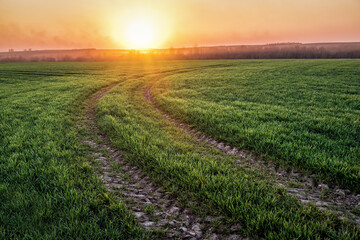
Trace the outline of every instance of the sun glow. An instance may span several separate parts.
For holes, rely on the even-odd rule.
[[[168,46],[166,45],[170,37],[173,33],[173,22],[170,15],[169,17],[164,9],[156,9],[152,6],[145,5],[143,6],[134,5],[133,7],[120,11],[114,10],[113,14],[109,15],[109,31],[113,40],[117,43],[120,48],[133,49],[163,48]]]
[[[140,20],[137,20],[129,24],[125,31],[126,41],[127,39],[127,45],[129,45],[129,47],[139,49],[150,48],[154,47],[155,44],[156,46],[156,39],[157,33],[155,28],[151,22],[150,21],[146,21],[144,19]]]

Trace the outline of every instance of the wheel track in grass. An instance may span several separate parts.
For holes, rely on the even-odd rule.
[[[152,182],[148,176],[137,167],[132,165],[123,158],[122,152],[113,147],[104,133],[98,128],[95,117],[95,105],[105,94],[118,85],[118,83],[110,85],[99,91],[93,96],[86,107],[85,122],[85,126],[90,135],[90,139],[81,141],[91,146],[90,154],[92,155],[99,167],[96,171],[101,178],[104,185],[108,191],[113,193],[119,200],[124,202],[126,206],[135,215],[138,222],[143,228],[152,232],[151,237],[162,239],[210,239],[214,240],[219,239],[244,239],[239,235],[240,227],[236,225],[229,229],[219,230],[213,225],[222,218],[209,216],[205,218],[201,218],[193,214],[190,209],[181,206],[179,202],[159,186]],[[162,232],[160,234],[155,232]]]
[[[285,188],[286,192],[290,195],[298,199],[304,204],[312,204],[322,211],[327,211],[333,213],[342,219],[360,224],[360,212],[354,213],[355,208],[360,209],[360,195],[348,190],[342,189],[336,185],[330,186],[323,183],[317,184],[315,179],[317,175],[310,175],[301,170],[293,168],[292,170],[283,166],[279,166],[270,160],[266,160],[246,150],[236,148],[231,146],[224,142],[218,141],[188,124],[172,117],[166,112],[156,105],[151,93],[152,87],[162,79],[159,79],[154,82],[145,90],[144,95],[145,100],[149,102],[160,114],[175,126],[190,135],[194,137],[197,142],[203,142],[227,154],[232,155],[237,157],[236,164],[242,168],[259,171],[270,175],[269,179],[274,185]]]

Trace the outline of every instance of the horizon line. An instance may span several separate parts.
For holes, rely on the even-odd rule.
[[[40,49],[24,48],[21,50],[16,50],[16,48],[8,48],[7,50],[1,49],[0,53],[28,52],[47,51],[69,51],[92,50],[102,50],[135,51],[158,50],[175,49],[198,48],[224,47],[250,46],[257,46],[276,45],[297,44],[301,45],[322,44],[360,44],[360,40],[358,41],[348,41],[350,42],[342,41],[317,42],[273,42],[269,43],[251,44],[230,44],[208,45],[199,45],[195,44],[191,46],[173,47],[173,46],[161,48],[145,48],[141,49],[131,48],[95,48],[97,47],[89,48],[58,48]],[[13,50],[13,52],[9,52],[9,50]]]

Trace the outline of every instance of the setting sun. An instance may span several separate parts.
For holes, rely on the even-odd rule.
[[[116,9],[108,17],[107,31],[111,34],[111,37],[120,48],[131,49],[145,49],[166,47],[171,37],[172,37],[174,27],[172,18],[165,10],[157,9],[152,6],[143,5],[143,6],[135,5],[120,11]]]
[[[129,47],[138,49],[149,48],[153,47],[155,43],[156,39],[156,31],[154,27],[151,23],[151,22],[143,20],[138,20],[133,22],[127,27],[127,28],[125,32],[126,39],[128,43]]]

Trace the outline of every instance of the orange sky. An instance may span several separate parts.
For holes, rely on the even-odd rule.
[[[43,0],[0,0],[0,50],[11,48],[18,50],[25,48],[42,49],[67,48],[126,48],[130,47],[124,36],[127,26],[138,19],[144,19],[152,24],[156,30],[156,40],[151,47],[170,47],[234,44],[249,44],[283,42],[311,42],[360,41],[360,0],[146,0],[63,0],[59,1]]]

